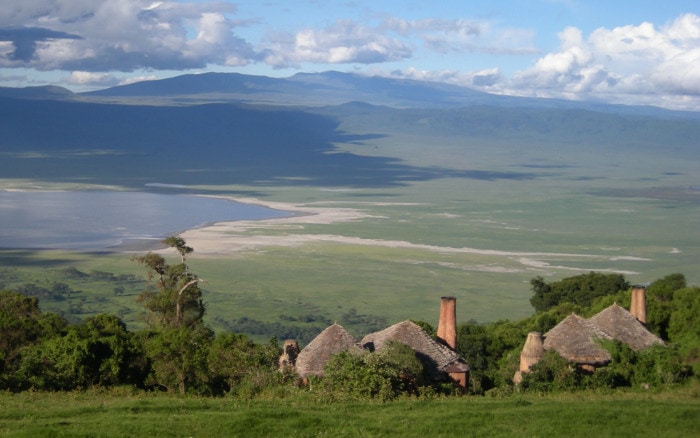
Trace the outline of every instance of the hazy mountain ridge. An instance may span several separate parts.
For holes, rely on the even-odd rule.
[[[44,99],[49,98],[63,98],[70,97],[75,93],[65,88],[57,86],[38,86],[36,87],[13,88],[9,87],[0,87],[0,97],[21,98],[29,99],[34,98]]]
[[[286,105],[338,105],[357,100],[374,105],[402,108],[454,108],[477,105],[524,108],[570,109],[585,109],[599,112],[647,115],[658,117],[675,117],[700,119],[700,113],[664,110],[656,107],[615,105],[592,102],[584,102],[556,99],[540,99],[490,94],[465,87],[435,82],[369,76],[331,71],[319,73],[299,73],[287,78],[275,78],[234,73],[208,73],[184,75],[166,79],[140,82],[75,95],[82,97],[171,97],[196,97],[201,101],[257,102]]]
[[[480,179],[530,179],[553,173],[552,167],[524,167],[511,171],[486,169],[448,162],[439,164],[411,159],[411,154],[424,154],[432,144],[449,144],[449,154],[477,156],[480,149],[496,143],[504,146],[504,153],[537,148],[537,157],[564,156],[570,151],[585,150],[588,155],[614,153],[618,160],[643,154],[645,159],[673,154],[687,160],[698,160],[700,129],[697,118],[658,109],[606,106],[600,112],[568,101],[569,108],[558,108],[561,102],[499,97],[448,85],[328,72],[319,74],[300,74],[284,79],[214,73],[136,83],[85,94],[71,94],[68,90],[52,87],[21,89],[4,96],[0,88],[0,144],[5,157],[0,167],[4,178],[35,177],[117,183],[128,180],[137,185],[158,182],[225,184],[291,184],[389,187],[420,180],[449,177]],[[398,135],[412,136],[414,144],[380,156],[363,156],[362,144]],[[355,150],[338,153],[341,144],[356,145]],[[562,158],[553,165],[570,165],[571,158]],[[198,96],[195,104],[185,104],[187,96]],[[267,105],[245,104],[268,99]],[[517,101],[526,106],[506,104]],[[421,163],[409,167],[407,161]],[[273,100],[285,105],[270,105]]]

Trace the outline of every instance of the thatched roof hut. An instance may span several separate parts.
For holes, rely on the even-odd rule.
[[[355,350],[360,351],[360,348],[352,335],[340,325],[335,323],[324,330],[306,346],[300,352],[296,360],[296,369],[297,373],[300,377],[304,378],[310,375],[319,376],[324,376],[324,368],[331,356],[345,350]]]
[[[663,340],[647,330],[643,323],[639,319],[640,314],[645,321],[646,311],[644,301],[644,287],[637,287],[632,291],[638,295],[631,307],[636,308],[637,316],[616,304],[612,305],[587,320],[573,314],[569,316],[545,334],[544,350],[553,350],[569,362],[578,364],[583,368],[591,371],[598,367],[606,365],[612,360],[610,354],[598,344],[598,340],[615,340],[627,344],[634,350],[640,350],[648,348],[654,345],[664,345]],[[522,378],[522,373],[527,372],[532,365],[538,361],[537,354],[526,353],[531,333],[521,356],[520,370],[514,375],[514,380],[517,384]]]
[[[360,345],[372,351],[381,351],[390,340],[402,343],[412,348],[430,376],[436,379],[442,378],[445,373],[468,373],[469,365],[455,352],[449,348],[437,342],[432,338],[420,327],[414,323],[408,320],[393,325],[381,331],[369,334],[361,340]]]
[[[555,351],[567,361],[591,368],[607,365],[611,360],[610,354],[595,341],[602,339],[610,339],[612,338],[588,320],[573,313],[545,334],[544,349]]]
[[[663,346],[664,342],[659,337],[648,331],[638,319],[625,309],[615,303],[589,319],[591,323],[604,332],[611,338],[627,344],[634,350],[642,350],[658,344]]]

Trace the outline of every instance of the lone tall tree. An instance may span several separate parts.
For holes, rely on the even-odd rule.
[[[154,331],[149,335],[144,344],[146,352],[152,363],[152,372],[149,378],[150,383],[174,392],[185,393],[186,388],[204,384],[208,378],[206,361],[209,347],[214,337],[213,333],[203,322],[205,307],[202,300],[202,293],[198,285],[201,280],[189,270],[186,264],[186,256],[194,251],[179,237],[170,237],[163,242],[180,253],[181,263],[170,265],[163,256],[151,252],[135,260],[148,268],[148,277],[153,286],[141,292],[138,299],[150,313],[148,321]]]
[[[202,322],[205,309],[198,283],[201,281],[197,276],[190,272],[185,262],[187,254],[194,252],[192,248],[186,245],[184,239],[177,237],[169,237],[162,242],[175,249],[181,255],[181,264],[169,265],[163,256],[150,252],[144,256],[136,257],[136,261],[148,268],[148,278],[155,287],[150,287],[142,292],[137,299],[148,310],[152,312],[149,322],[152,326],[168,327],[189,326]]]

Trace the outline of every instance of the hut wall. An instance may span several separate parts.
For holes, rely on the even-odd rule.
[[[454,373],[449,373],[449,376],[453,381],[461,390],[466,391],[467,388],[468,372],[452,372]]]

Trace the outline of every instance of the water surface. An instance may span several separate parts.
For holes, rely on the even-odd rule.
[[[0,191],[0,248],[94,250],[112,249],[135,242],[153,241],[157,242],[168,235],[215,222],[242,220],[255,220],[289,216],[290,213],[256,205],[245,204],[223,199],[189,195],[172,195],[136,192],[89,191],[43,192],[22,192]]]

